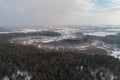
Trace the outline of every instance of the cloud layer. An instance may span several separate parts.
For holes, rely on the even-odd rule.
[[[0,3],[0,24],[5,25],[23,24],[24,25],[31,24],[35,25],[33,24],[41,25],[45,24],[46,25],[57,24],[61,25],[66,24],[64,25],[71,24],[84,24],[88,25],[95,24],[109,24],[107,25],[116,24],[120,24],[120,5],[120,0],[109,0],[105,2],[104,1],[106,0],[101,0],[101,3],[100,0],[1,0]],[[109,5],[110,6],[105,6],[105,5]]]

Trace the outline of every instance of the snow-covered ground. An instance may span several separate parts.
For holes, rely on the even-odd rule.
[[[98,48],[106,50],[109,54],[107,55],[110,55],[116,58],[119,58],[120,60],[120,49],[114,44],[109,45],[111,44],[106,44],[103,42],[99,41],[95,41],[90,45],[93,45],[97,47]],[[98,45],[101,44],[103,45]]]
[[[67,48],[71,48],[72,49],[73,48],[81,50],[87,50],[88,48],[93,46],[97,48],[106,50],[109,54],[110,55],[116,57],[114,58],[119,58],[120,60],[120,49],[115,46],[106,44],[100,41],[94,41],[90,44],[76,45],[77,46],[72,45]],[[35,42],[38,46],[38,48],[44,47],[52,49],[56,48],[57,50],[57,46],[46,45],[45,47],[45,45],[43,46],[39,44],[39,45],[36,43],[47,43],[57,41],[64,39],[66,38],[53,37],[55,38],[51,37],[53,38],[49,37],[46,37],[48,38],[37,39],[33,39],[23,40],[23,44],[25,45],[30,44],[34,44]],[[58,47],[60,47],[59,45]]]
[[[97,36],[104,37],[110,35],[117,35],[117,32],[92,32],[90,33],[84,33],[84,35],[86,35]]]
[[[120,28],[113,28],[109,27],[111,28],[103,27],[98,27],[98,29],[94,27],[84,27],[76,26],[78,27],[72,26],[42,26],[44,27],[28,28],[24,28],[14,29],[12,32],[10,29],[10,32],[0,32],[0,34],[7,33],[22,33],[20,32],[25,33],[33,32],[44,31],[52,31],[57,32],[61,34],[61,36],[53,37],[44,36],[32,37],[34,36],[30,37],[26,37],[18,38],[12,40],[11,43],[15,41],[19,41],[21,40],[23,44],[32,44],[37,43],[35,44],[40,43],[46,43],[58,41],[65,39],[73,39],[78,38],[78,36],[74,34],[78,32],[79,33],[83,33],[83,35],[99,36],[104,37],[108,35],[116,35],[118,32],[119,34]],[[120,59],[120,49],[118,49],[114,46],[112,45],[113,46],[111,50],[111,45],[106,44],[102,42],[98,41],[94,41],[90,44],[80,45],[75,46],[71,45],[72,46],[68,48],[73,48],[73,47],[80,50],[84,50],[88,48],[89,47],[94,46],[101,49],[105,49],[110,55]],[[39,44],[38,45],[39,48],[43,46]],[[51,46],[51,48],[54,48],[54,46]]]
[[[97,45],[101,42],[97,41],[95,42],[91,43],[95,45],[93,46],[97,46],[95,47],[100,48],[106,50],[109,54],[107,55],[110,55],[116,58],[119,58],[120,60],[120,49],[117,47],[115,47],[117,46],[113,44],[109,45],[111,44],[106,44],[102,42],[101,41],[102,45],[102,46]]]
[[[18,70],[18,71],[12,74],[12,76],[9,76],[7,75],[3,77],[3,80],[17,80],[19,78],[21,80],[21,77],[25,78],[24,79],[25,80],[31,80],[32,76],[27,72]],[[22,80],[23,80],[23,79],[22,79]]]
[[[116,50],[112,51],[112,52],[111,56],[115,56],[113,57],[118,58],[120,59],[120,49],[118,50]]]

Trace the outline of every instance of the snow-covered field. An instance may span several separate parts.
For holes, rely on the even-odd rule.
[[[112,27],[108,28],[110,27],[97,27],[99,28],[94,27],[86,26],[88,27],[84,26],[86,27],[78,26],[43,26],[41,27],[34,27],[22,28],[10,30],[4,32],[0,31],[0,34],[9,33],[28,33],[33,32],[48,31],[52,31],[57,32],[61,34],[61,36],[50,37],[48,36],[38,36],[37,38],[37,36],[33,38],[33,35],[32,37],[28,36],[30,37],[26,37],[16,38],[11,40],[11,43],[15,41],[19,41],[18,42],[22,41],[22,43],[26,45],[27,44],[34,44],[34,42],[36,46],[37,44],[40,49],[43,46],[39,44],[41,43],[45,44],[48,43],[58,41],[65,39],[74,39],[80,37],[82,37],[75,34],[78,33],[83,33],[84,37],[86,35],[97,36],[104,37],[110,35],[117,35],[115,34],[119,33],[120,29],[119,27],[116,28]],[[72,46],[74,45],[69,46],[69,48],[75,48],[80,50],[84,50],[89,47],[94,46],[101,49],[105,49],[110,55],[120,59],[120,49],[113,46],[113,49],[111,49],[111,46],[102,42],[99,41],[94,41],[90,44],[80,45]],[[50,44],[48,47],[54,48],[54,46],[50,46]],[[101,44],[102,43],[102,46]]]
[[[117,35],[117,32],[93,32],[91,33],[84,33],[84,35],[86,35],[97,36],[104,37],[110,35]]]

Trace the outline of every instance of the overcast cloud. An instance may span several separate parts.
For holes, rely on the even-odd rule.
[[[1,0],[0,3],[0,24],[3,25],[18,25],[16,24],[25,25],[29,24],[36,25],[51,25],[55,24],[62,25],[72,25],[70,24],[76,25],[74,24],[79,25],[79,24],[81,25],[85,24],[86,25],[102,24],[113,25],[115,24],[116,25],[120,24],[120,0]]]

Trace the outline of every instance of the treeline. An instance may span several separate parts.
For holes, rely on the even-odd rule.
[[[35,32],[23,33],[12,33],[0,34],[0,40],[7,40],[15,38],[23,37],[32,36],[61,36],[61,34],[57,32],[49,31],[43,31],[39,32]]]
[[[65,46],[78,45],[87,43],[85,44],[90,43],[92,43],[90,42],[92,41],[87,38],[76,38],[74,39],[64,39],[57,41],[46,43],[47,44],[57,46],[63,46],[61,45]]]
[[[104,37],[94,36],[86,35],[86,38],[92,41],[95,40],[103,41],[104,42],[108,44],[115,44],[119,46],[120,48],[120,33],[116,34],[118,35],[109,35]]]
[[[16,44],[12,44],[5,42],[1,42],[0,45],[0,80],[6,75],[10,77],[11,76],[16,72],[16,70],[26,71],[30,73],[32,76],[31,80],[103,80],[103,77],[105,77],[105,79],[104,80],[111,80],[111,75],[107,75],[109,74],[113,74],[113,76],[115,76],[114,80],[120,80],[120,61],[110,56],[102,55],[89,55],[80,53],[77,51],[72,51],[68,50],[64,51],[48,50],[42,49],[38,49],[31,46],[24,46]],[[23,79],[18,79],[21,80],[25,80]],[[101,74],[102,73],[104,74]]]
[[[107,36],[102,40],[106,43],[111,44],[117,44],[120,48],[120,33],[116,34],[118,35],[111,35]]]

